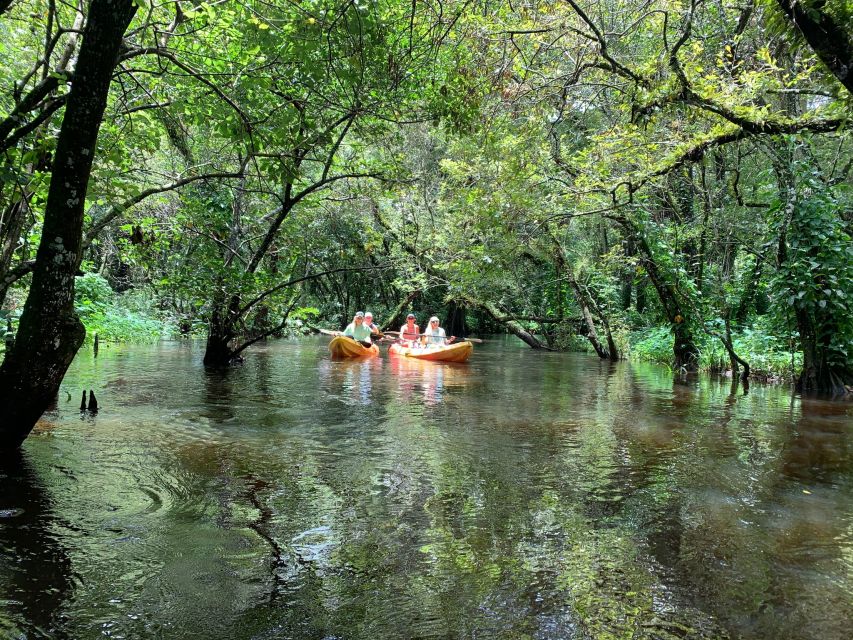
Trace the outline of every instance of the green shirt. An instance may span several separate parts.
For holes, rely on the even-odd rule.
[[[359,326],[353,322],[348,325],[344,331],[344,335],[351,337],[358,341],[369,341],[371,330],[364,322]]]

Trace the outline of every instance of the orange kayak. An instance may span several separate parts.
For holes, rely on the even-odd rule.
[[[329,350],[333,358],[346,358],[373,357],[379,355],[379,347],[374,343],[370,348],[366,348],[351,338],[342,336],[337,336],[330,341],[329,346]]]
[[[465,362],[471,354],[473,350],[473,343],[466,341],[444,346],[419,349],[412,349],[396,343],[390,346],[389,351],[389,355],[401,356],[421,360],[443,362]]]

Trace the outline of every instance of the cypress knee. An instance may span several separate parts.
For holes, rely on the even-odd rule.
[[[88,411],[94,413],[98,411],[98,403],[93,390],[89,390],[89,396]]]

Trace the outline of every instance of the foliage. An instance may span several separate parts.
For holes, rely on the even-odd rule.
[[[188,334],[205,330],[233,347],[295,325],[297,309],[316,308],[309,322],[339,328],[359,309],[372,309],[381,323],[403,305],[423,316],[462,309],[479,330],[502,330],[512,321],[547,334],[552,347],[587,350],[588,315],[602,344],[608,336],[623,355],[673,364],[677,344],[695,347],[702,369],[729,365],[718,337],[729,322],[736,350],[759,372],[789,371],[792,335],[799,352],[807,349],[797,326],[807,317],[831,366],[844,369],[851,360],[849,297],[851,138],[846,125],[852,98],[790,26],[774,1],[737,5],[599,0],[580,3],[443,3],[439,14],[425,2],[320,0],[307,3],[154,4],[136,17],[118,68],[90,182],[83,257],[117,289],[135,288],[141,317],[155,312]],[[32,262],[38,245],[50,158],[66,92],[64,52],[80,47],[67,27],[82,16],[73,5],[21,0],[0,17],[0,34],[9,63],[0,68],[0,120],[18,130],[43,117],[4,150],[0,163],[0,277]],[[20,117],[7,118],[54,70],[57,83]],[[813,7],[843,25],[850,8],[835,0]],[[799,194],[796,209],[787,209],[786,189]],[[110,304],[130,307],[127,294]]]
[[[672,333],[668,327],[655,327],[638,333],[633,336],[630,354],[634,357],[642,361],[648,361],[663,364],[670,364],[674,339]]]
[[[841,369],[847,367],[853,358],[853,317],[849,298],[853,289],[853,241],[838,211],[851,205],[818,184],[813,184],[805,196],[797,204],[793,212],[788,233],[787,254],[771,281],[777,313],[788,319],[795,314],[807,317],[817,343],[824,346],[827,363]]]
[[[752,374],[760,379],[785,380],[790,381],[802,365],[802,355],[792,350],[792,342],[778,336],[778,329],[770,318],[766,316],[756,321],[752,326],[744,327],[733,333],[733,344],[736,352],[750,364]],[[671,362],[673,336],[669,327],[654,327],[632,333],[627,354],[633,359],[667,365]],[[730,363],[728,355],[720,341],[712,336],[704,336],[699,340],[700,352],[700,369],[704,371],[724,372],[730,370]]]
[[[150,301],[144,301],[141,305],[139,300],[133,300],[133,294],[116,295],[102,276],[92,273],[88,273],[76,278],[75,289],[75,309],[86,327],[87,339],[92,339],[96,333],[102,341],[139,341],[154,340],[169,335],[173,328],[149,312]]]

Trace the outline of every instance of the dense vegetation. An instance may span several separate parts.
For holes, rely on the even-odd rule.
[[[22,0],[0,3],[0,302],[5,316],[20,318],[18,338],[0,370],[0,396],[23,407],[1,439],[17,445],[46,405],[84,337],[78,315],[92,328],[117,338],[139,338],[159,331],[205,334],[207,365],[225,366],[256,341],[285,330],[295,319],[336,327],[367,306],[388,326],[410,308],[432,313],[441,308],[450,332],[508,330],[535,348],[574,349],[582,342],[603,358],[646,357],[689,371],[702,367],[777,374],[793,365],[802,391],[841,392],[852,382],[853,288],[850,115],[853,11],[848,0],[748,0],[737,7],[696,0],[550,2],[309,0],[289,2],[84,1]],[[133,292],[132,314],[122,309],[114,292]]]

